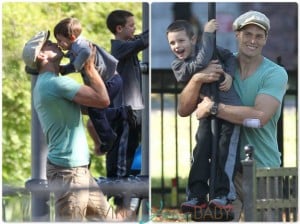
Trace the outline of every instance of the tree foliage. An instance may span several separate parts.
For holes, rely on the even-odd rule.
[[[31,83],[31,77],[24,72],[24,63],[22,60],[22,50],[25,43],[28,40],[37,32],[41,30],[49,30],[53,33],[53,29],[57,22],[66,17],[76,17],[81,21],[83,28],[83,35],[88,39],[98,44],[108,51],[110,50],[110,41],[113,37],[106,27],[106,18],[109,12],[118,9],[123,9],[131,11],[135,16],[136,25],[138,33],[142,31],[142,3],[130,2],[68,2],[39,3],[21,2],[3,2],[2,7],[2,113],[2,174],[3,182],[12,185],[24,185],[25,180],[30,178],[31,166]],[[94,160],[92,170],[93,174],[98,175],[105,175],[104,158],[93,157]],[[74,78],[81,82],[79,75],[74,74]],[[93,147],[90,137],[89,139],[90,148]],[[52,34],[50,40],[55,41]]]

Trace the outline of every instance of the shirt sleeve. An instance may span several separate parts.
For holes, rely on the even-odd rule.
[[[235,71],[237,64],[236,58],[232,52],[227,49],[225,49],[219,46],[217,46],[217,50],[218,56],[224,65],[225,66],[224,71],[230,75],[233,79]]]
[[[78,54],[75,59],[73,63],[74,67],[77,72],[81,70],[83,67],[86,61],[89,57],[91,53],[91,49],[88,47],[84,47],[79,50]]]
[[[66,75],[71,73],[76,72],[74,65],[71,63],[68,64],[60,66],[62,67],[61,72],[62,75]]]
[[[58,77],[57,77],[54,88],[57,95],[61,96],[69,100],[73,100],[73,99],[79,90],[81,86],[82,85],[71,78],[66,76],[60,76]]]
[[[128,41],[119,41],[113,40],[116,44],[112,45],[112,50],[111,52],[114,57],[119,61],[125,59],[131,55],[134,54],[139,54],[137,53],[145,49],[149,46],[148,33],[146,30],[141,36],[137,36],[133,39]]]
[[[280,102],[282,102],[283,97],[286,91],[287,87],[288,76],[284,68],[280,66],[275,66],[278,68],[274,68],[268,72],[268,73],[264,78],[262,87],[259,92],[261,94],[266,94],[270,95],[274,97]]]

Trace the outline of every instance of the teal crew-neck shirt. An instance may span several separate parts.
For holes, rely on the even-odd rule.
[[[89,151],[85,131],[82,120],[82,116],[79,105],[72,101],[72,100],[80,88],[80,84],[66,76],[57,76],[55,73],[47,72],[38,76],[33,92],[33,97],[34,107],[38,115],[41,126],[46,138],[49,152],[48,153],[48,158],[52,164],[64,167],[75,167],[89,164]]]
[[[281,155],[279,151],[277,140],[277,123],[280,116],[283,97],[286,91],[288,78],[287,74],[284,68],[278,65],[266,58],[264,58],[262,63],[252,75],[243,80],[240,79],[240,74],[238,68],[236,71],[234,81],[234,86],[241,99],[243,105],[252,107],[254,106],[257,95],[262,94],[270,95],[280,102],[280,106],[265,126],[261,128],[252,128],[242,127],[241,130],[240,144],[241,154],[241,159],[245,159],[244,148],[245,145],[249,144],[254,146],[254,158],[256,161],[257,167],[279,167],[281,163]]]

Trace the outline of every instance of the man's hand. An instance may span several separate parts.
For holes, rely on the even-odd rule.
[[[221,84],[220,82],[219,90],[223,91],[227,91],[231,88],[232,84],[232,80],[233,81],[231,76],[227,73],[224,73],[225,80],[224,78],[224,80]]]
[[[221,65],[218,62],[218,60],[212,60],[207,67],[199,72],[194,74],[192,77],[193,81],[200,84],[206,83],[210,83],[216,81],[218,81],[221,76],[222,76],[224,72]]]
[[[105,108],[109,106],[110,105],[110,101],[105,84],[100,76],[100,75],[96,69],[94,63],[96,52],[96,47],[90,45],[92,51],[84,66],[85,71],[87,76],[89,80],[89,86],[83,84],[75,96],[73,100],[77,103],[81,105],[92,107],[101,108]]]
[[[212,60],[205,69],[201,70],[202,73],[207,73],[205,74],[214,73],[218,73],[223,74],[224,72],[224,70],[223,70],[221,65],[220,65],[218,60]]]
[[[183,117],[188,116],[194,112],[197,107],[197,105],[199,101],[199,94],[202,84],[206,83],[210,83],[216,81],[218,81],[220,77],[224,72],[221,65],[218,62],[218,60],[212,60],[206,68],[197,73],[193,75],[191,79],[180,94],[179,99],[178,109],[177,110],[179,115]]]
[[[197,119],[199,119],[207,117],[210,115],[210,108],[212,107],[213,103],[213,101],[208,97],[204,97],[201,103],[198,104],[196,111],[196,115]]]
[[[95,71],[95,66],[94,64],[96,52],[96,47],[91,44],[90,43],[91,53],[91,54],[87,60],[84,66],[84,68],[87,74],[88,74],[92,73],[90,71],[94,69]]]

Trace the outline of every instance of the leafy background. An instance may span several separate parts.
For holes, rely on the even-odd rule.
[[[110,51],[110,40],[113,36],[106,27],[106,18],[109,12],[118,9],[123,9],[131,11],[135,15],[136,29],[136,33],[142,32],[142,3],[128,2],[124,3],[120,2],[87,2],[83,3],[75,2],[70,3],[66,2],[45,3],[13,2],[4,2],[2,5],[2,126],[2,183],[17,186],[24,186],[24,182],[31,176],[31,105],[31,87],[30,76],[24,72],[24,63],[21,56],[23,47],[26,41],[30,39],[37,31],[49,29],[52,32],[55,25],[62,19],[66,17],[76,17],[81,21],[83,28],[83,35],[88,39],[98,44],[108,51]],[[105,161],[104,157],[95,157],[91,149],[92,160],[93,160],[91,171],[96,176],[105,175]],[[80,75],[76,74],[71,74],[72,77],[81,82]],[[88,137],[90,147],[92,150],[93,146],[91,139]],[[52,34],[49,38],[54,42],[55,40]]]

